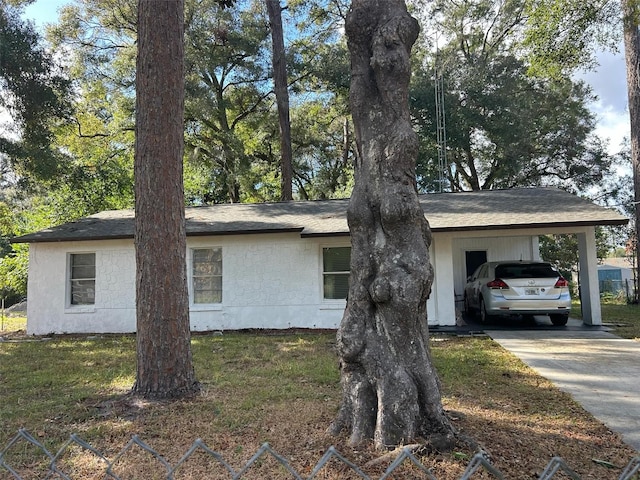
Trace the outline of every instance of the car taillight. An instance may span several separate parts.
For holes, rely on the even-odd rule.
[[[494,289],[508,289],[509,287],[503,280],[499,279],[495,279],[487,283],[487,287]]]
[[[568,287],[569,285],[569,283],[565,278],[561,277],[556,281],[555,286],[555,287],[559,288],[560,287]]]

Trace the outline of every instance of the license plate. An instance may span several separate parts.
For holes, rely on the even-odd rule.
[[[539,289],[537,288],[526,288],[525,291],[525,295],[539,295]]]

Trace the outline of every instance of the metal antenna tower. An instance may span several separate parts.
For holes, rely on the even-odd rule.
[[[436,118],[437,141],[438,157],[438,180],[440,192],[446,191],[446,177],[448,170],[448,163],[446,153],[446,126],[444,104],[444,86],[443,73],[440,69],[439,64],[439,55],[437,52],[435,66],[435,96]]]

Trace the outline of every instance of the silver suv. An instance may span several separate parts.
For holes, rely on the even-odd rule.
[[[479,312],[481,322],[485,322],[493,315],[549,315],[552,325],[561,326],[566,325],[571,307],[571,301],[568,282],[549,262],[533,261],[500,261],[481,264],[466,282],[464,294],[464,311],[469,314]]]

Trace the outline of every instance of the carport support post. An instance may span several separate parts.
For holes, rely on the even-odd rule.
[[[453,288],[455,284],[453,265],[453,253],[452,240],[451,236],[447,234],[443,234],[432,241],[430,256],[434,269],[434,280],[431,293],[427,307],[428,320],[433,324],[440,326],[456,326],[455,292]]]
[[[579,271],[580,294],[583,322],[587,325],[597,326],[602,325],[602,321],[599,286],[597,268],[597,259],[595,233],[595,227],[587,227],[584,232],[577,233],[579,259],[580,273]]]

